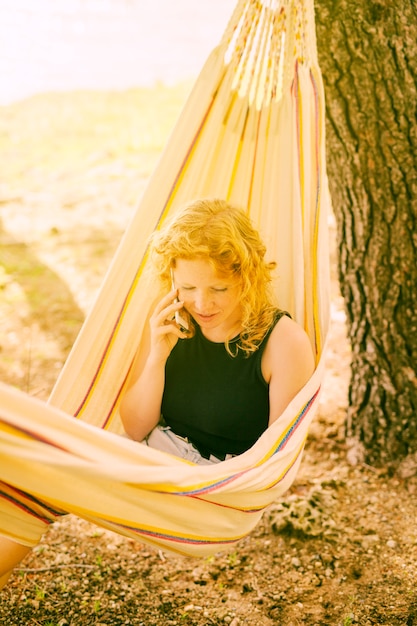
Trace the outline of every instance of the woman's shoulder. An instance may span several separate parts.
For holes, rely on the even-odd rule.
[[[289,314],[284,311],[277,319],[275,324],[271,332],[268,343],[280,343],[284,342],[290,344],[298,343],[309,346],[311,351],[311,346],[309,338],[306,332],[299,323],[293,320]]]
[[[282,315],[277,322],[272,330],[268,339],[263,358],[262,368],[267,378],[269,378],[274,370],[292,366],[304,369],[314,369],[314,359],[313,352],[310,340],[305,330],[295,321],[287,315]]]
[[[262,340],[262,344],[265,346],[269,339],[271,335],[280,321],[284,318],[291,319],[290,315],[287,311],[280,309],[275,309],[272,313],[272,321],[269,327]]]

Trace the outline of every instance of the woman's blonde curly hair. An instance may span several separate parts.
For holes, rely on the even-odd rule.
[[[161,282],[164,290],[171,289],[171,270],[175,267],[176,259],[205,259],[212,263],[217,272],[238,278],[241,290],[240,299],[242,310],[242,331],[238,342],[232,344],[245,352],[247,356],[255,351],[273,322],[277,310],[271,288],[272,272],[277,264],[265,261],[266,248],[245,212],[220,199],[202,199],[190,203],[174,215],[173,219],[155,232],[151,240],[150,254],[152,268]],[[226,348],[230,354],[234,356],[231,346],[226,340]]]

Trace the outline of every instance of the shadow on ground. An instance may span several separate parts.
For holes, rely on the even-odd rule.
[[[57,272],[41,260],[32,246],[19,241],[4,229],[0,221],[0,377],[2,381],[17,386],[31,394],[46,396],[55,380],[78,333],[84,318],[84,313],[77,303],[69,286]],[[42,371],[42,381],[38,375]]]

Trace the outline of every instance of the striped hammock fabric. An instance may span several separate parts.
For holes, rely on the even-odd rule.
[[[182,112],[115,257],[94,306],[81,331],[47,404],[3,384],[0,388],[0,533],[25,545],[35,545],[49,523],[66,511],[125,535],[180,554],[203,555],[219,551],[249,533],[268,506],[289,488],[298,470],[309,425],[317,410],[328,326],[329,292],[327,233],[328,196],[324,144],[324,99],[316,52],[313,0],[240,0],[219,44],[209,57]],[[118,408],[156,288],[147,280],[147,242],[152,231],[185,202],[202,197],[221,197],[247,210],[267,245],[269,257],[278,262],[277,301],[307,330],[317,358],[316,372],[280,417],[246,453],[215,465],[199,466],[118,436],[123,433]]]

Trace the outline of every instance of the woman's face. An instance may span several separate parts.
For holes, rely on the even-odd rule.
[[[236,277],[218,273],[214,266],[208,260],[200,259],[189,260],[177,259],[174,271],[174,281],[178,291],[178,297],[184,303],[184,307],[200,327],[204,335],[211,341],[222,342],[235,336],[241,331],[240,283]]]

